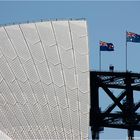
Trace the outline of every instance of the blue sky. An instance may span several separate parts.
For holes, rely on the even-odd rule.
[[[108,66],[111,64],[115,66],[115,70],[120,71],[125,71],[125,38],[126,38],[125,34],[126,30],[140,34],[140,19],[139,15],[140,11],[140,2],[138,1],[132,2],[134,1],[119,1],[114,2],[108,1],[109,2],[103,1],[85,1],[87,2],[79,1],[76,2],[72,1],[67,2],[61,1],[57,2],[53,1],[54,2],[0,2],[0,24],[16,23],[20,23],[28,21],[38,21],[41,19],[67,19],[71,18],[75,19],[80,18],[86,18],[88,22],[89,41],[90,53],[90,68],[95,70],[99,70],[99,40],[101,40],[114,43],[115,48],[115,52],[102,52],[102,70],[108,70]],[[140,72],[139,60],[140,58],[140,43],[128,43],[128,70],[136,72]],[[120,139],[126,139],[127,132],[123,130],[109,129],[105,129],[105,131],[101,134],[101,138]],[[140,136],[140,132],[136,132],[136,136]]]

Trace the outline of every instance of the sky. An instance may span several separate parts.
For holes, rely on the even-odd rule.
[[[34,1],[28,2],[27,1],[21,2],[4,2],[0,1],[0,24],[7,24],[37,21],[39,21],[42,19],[46,20],[65,19],[73,19],[86,18],[88,25],[90,57],[90,70],[99,70],[99,40],[113,43],[115,48],[115,52],[101,52],[101,70],[105,71],[108,70],[109,65],[113,64],[116,71],[126,71],[126,31],[130,31],[135,33],[140,34],[140,16],[139,18],[140,10],[140,1],[76,1],[56,1],[48,2],[50,1],[38,2],[32,2]],[[140,57],[140,43],[127,43],[127,50],[128,58],[127,71],[140,72],[140,67],[139,63]],[[101,139],[127,139],[127,131],[119,129],[109,129],[109,128],[100,134]],[[135,132],[135,137],[140,137],[140,132]],[[105,106],[108,101],[106,103],[102,103],[102,106]],[[101,97],[101,101],[105,97]],[[137,96],[139,100],[140,96]]]

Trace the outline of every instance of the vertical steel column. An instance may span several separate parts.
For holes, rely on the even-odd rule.
[[[99,140],[99,130],[94,126],[91,127],[92,136],[92,140]]]
[[[99,89],[97,81],[99,80],[97,80],[97,76],[94,72],[94,75],[93,73],[91,77],[90,75],[90,95],[91,93],[90,98],[90,102],[91,106],[90,111],[90,123],[92,135],[92,139],[94,140],[98,140],[99,138],[99,129],[100,125],[99,127],[100,120],[99,113],[100,115],[99,104],[99,96],[98,89]]]
[[[126,114],[127,122],[125,122],[129,125],[128,134],[128,140],[133,140],[134,134],[134,130],[131,128],[134,122],[134,117],[135,119],[134,115],[135,111],[134,110],[134,102],[133,95],[133,91],[131,87],[132,80],[131,77],[130,73],[126,73],[126,77],[125,81],[126,85],[126,111],[127,109]]]
[[[128,140],[134,140],[134,130],[128,129]]]

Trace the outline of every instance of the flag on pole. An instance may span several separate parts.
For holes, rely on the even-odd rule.
[[[114,45],[112,43],[108,43],[106,42],[100,41],[100,51],[114,51]]]
[[[131,42],[140,43],[140,35],[139,35],[135,33],[130,32],[126,32],[126,40],[127,42]]]

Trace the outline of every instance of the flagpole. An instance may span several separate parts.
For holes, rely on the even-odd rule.
[[[126,47],[126,73],[127,71],[127,30],[126,33],[126,45],[125,43]]]
[[[101,55],[100,46],[99,49],[99,69],[101,72]]]

